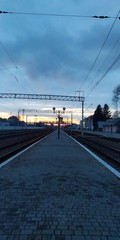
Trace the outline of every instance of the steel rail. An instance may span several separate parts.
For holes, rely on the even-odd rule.
[[[105,146],[96,142],[94,142],[90,140],[91,142],[92,143],[87,142],[89,141],[85,139],[81,139],[80,137],[80,141],[89,147],[93,149],[104,156],[105,157],[109,158],[110,160],[116,162],[118,164],[120,164],[120,160],[117,158],[111,155],[110,156],[110,152],[109,153],[105,151],[106,149],[106,147],[114,156],[117,152],[117,154],[120,153],[120,152],[118,149],[116,152],[116,150],[105,145]]]
[[[24,134],[29,135],[33,133],[35,134],[38,130],[39,132],[39,130],[28,129],[24,130],[26,129],[22,130],[11,130],[6,133],[4,131],[1,135],[1,131],[0,134],[0,141],[4,139],[8,139],[11,138],[14,139],[12,138],[23,136]]]
[[[120,151],[118,148],[117,150],[108,146],[104,145],[101,144],[101,147],[99,143],[92,141],[94,140],[89,139],[89,140],[84,137],[80,137],[80,132],[79,134],[74,132],[75,133],[71,132],[71,133],[67,131],[66,132],[78,141],[82,143],[83,144],[84,144],[89,148],[96,152],[97,153],[101,155],[105,158],[105,160],[112,162],[114,164],[115,164],[120,167],[120,157],[119,159],[120,153],[119,155]],[[112,152],[114,156],[111,156],[110,151]],[[106,147],[108,151],[109,149],[109,154],[107,151],[106,153]],[[116,152],[118,156],[118,157],[115,156]]]
[[[119,155],[120,153],[120,149],[116,149],[105,144],[103,145],[102,143],[94,141],[93,139],[90,139],[90,142],[97,145],[108,149],[109,150],[111,150],[118,153]],[[86,142],[87,140],[89,144],[89,139],[88,139],[84,137],[83,137],[79,139],[81,139],[81,140],[85,139]]]
[[[24,149],[40,139],[41,139],[46,136],[50,134],[52,131],[52,130],[50,131],[42,132],[42,133],[38,135],[38,134],[35,136],[31,136],[30,138],[22,139],[20,141],[20,139],[14,143],[8,144],[10,145],[3,146],[2,150],[1,148],[0,159],[0,163],[4,162],[5,160],[14,155],[20,151]]]

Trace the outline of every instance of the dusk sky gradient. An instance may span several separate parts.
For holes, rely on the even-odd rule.
[[[90,115],[100,103],[103,107],[106,102],[112,111],[114,111],[114,107],[112,103],[113,91],[116,86],[120,83],[120,60],[115,64],[104,78],[99,82],[101,78],[114,61],[120,55],[120,20],[117,19],[96,63],[87,79],[86,78],[92,66],[115,19],[115,18],[102,19],[82,17],[80,18],[68,17],[36,16],[32,15],[0,14],[0,93],[33,93],[40,94],[79,95],[77,91],[81,91],[82,97],[84,91],[85,103],[85,109],[92,105],[86,115]],[[0,11],[44,13],[81,15],[82,16],[105,16],[116,17],[120,9],[120,1],[116,0],[63,0],[11,0],[0,0]],[[81,108],[81,104],[71,102],[31,101],[10,100],[0,99],[0,112],[3,116],[7,112],[16,114],[19,108],[27,108],[31,109],[50,108],[55,107],[59,109],[60,107],[73,108]],[[100,83],[94,88],[97,81]]]

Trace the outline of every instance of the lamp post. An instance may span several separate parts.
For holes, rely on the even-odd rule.
[[[62,113],[59,109],[57,112],[58,122],[58,140],[60,137],[60,124],[62,119],[61,114],[66,112],[65,111],[66,108],[64,106]],[[56,109],[57,108],[53,107],[53,113],[56,113]]]

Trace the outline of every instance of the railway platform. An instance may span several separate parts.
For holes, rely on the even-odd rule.
[[[60,135],[60,139],[57,138],[57,130],[15,158],[0,169],[0,240],[120,240],[120,179],[118,178],[75,142],[62,131]]]

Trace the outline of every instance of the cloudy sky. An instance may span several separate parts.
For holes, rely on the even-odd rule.
[[[120,9],[120,1],[116,0],[60,0],[11,0],[0,0],[0,11],[27,13],[40,13],[44,15],[0,14],[0,93],[34,93],[38,94],[81,95],[85,97],[85,110],[87,107],[86,116],[90,115],[96,108],[98,104],[104,105],[106,102],[112,111],[113,107],[112,100],[114,88],[120,83],[119,70],[120,72],[120,59],[116,62],[108,73],[103,77],[106,72],[114,62],[120,53],[120,20],[113,18],[103,19],[88,17],[86,16],[105,16],[116,17]],[[43,102],[10,100],[0,99],[0,112],[3,116],[7,112],[15,113],[19,109],[23,108],[36,109],[44,107],[52,108],[54,106],[59,109],[60,107],[75,108],[81,107],[81,103],[41,101]],[[48,14],[69,15],[78,15],[82,17],[51,16]],[[99,53],[99,56],[92,69],[93,64]]]

